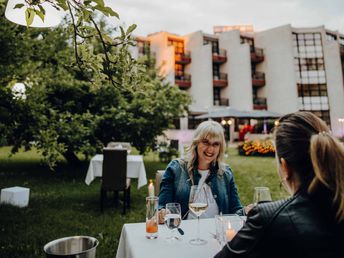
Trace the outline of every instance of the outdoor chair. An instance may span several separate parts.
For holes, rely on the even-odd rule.
[[[164,170],[157,170],[155,177],[155,192],[158,197],[160,190],[160,186],[164,172],[166,171]]]
[[[116,203],[118,200],[119,192],[123,191],[123,214],[125,214],[127,207],[130,207],[130,180],[127,179],[127,150],[123,149],[113,149],[103,148],[103,167],[101,189],[100,197],[101,207],[101,212],[103,212],[104,205],[104,201],[106,197],[108,191],[113,191],[115,197]]]

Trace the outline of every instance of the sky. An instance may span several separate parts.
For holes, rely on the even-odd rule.
[[[136,36],[145,36],[151,33],[162,31],[166,31],[177,34],[182,35],[201,30],[206,33],[213,33],[213,26],[226,25],[253,24],[255,31],[260,31],[287,24],[290,24],[295,27],[314,27],[324,25],[328,29],[344,33],[344,0],[172,0],[168,1],[164,0],[105,0],[106,4],[120,14],[120,20],[113,23],[117,25],[120,24],[127,27],[135,22],[138,26],[134,33]]]

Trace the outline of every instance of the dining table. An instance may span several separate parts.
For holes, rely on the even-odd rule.
[[[171,234],[165,225],[158,225],[158,238],[154,239],[148,239],[145,237],[146,223],[129,223],[123,225],[119,241],[116,258],[185,258],[195,257],[200,258],[211,258],[222,249],[220,243],[216,240],[215,235],[216,230],[214,218],[209,218],[207,219],[200,219],[200,237],[208,242],[204,245],[192,245],[188,242],[197,236],[197,219],[186,220],[182,220],[180,227],[183,230],[184,236],[177,232],[179,240],[168,240],[167,237]]]
[[[127,155],[127,177],[130,178],[137,178],[138,180],[138,189],[143,186],[147,184],[147,181],[146,172],[143,160],[143,156],[141,155]],[[96,154],[90,161],[88,169],[85,180],[85,182],[88,186],[96,177],[102,177],[103,154]]]

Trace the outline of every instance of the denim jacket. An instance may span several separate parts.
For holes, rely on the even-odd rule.
[[[172,160],[168,165],[161,181],[159,197],[159,209],[164,208],[166,203],[173,202],[180,203],[181,207],[182,217],[187,213],[190,190],[192,183],[187,170],[187,162],[181,159]],[[218,168],[210,177],[207,183],[210,187],[214,198],[218,206],[220,212],[224,214],[231,214],[236,213],[243,216],[243,210],[241,205],[231,169],[227,165],[221,174]],[[197,170],[193,170],[193,176],[195,185],[197,185],[201,176]]]

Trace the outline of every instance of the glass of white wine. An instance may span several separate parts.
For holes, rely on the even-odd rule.
[[[167,203],[165,207],[165,215],[164,220],[165,224],[170,231],[171,229],[171,233],[169,237],[167,237],[167,240],[171,240],[171,241],[175,240],[179,240],[179,239],[175,234],[176,229],[180,226],[181,220],[181,207],[179,203]]]
[[[201,185],[200,189],[197,185],[193,185],[190,190],[189,203],[189,207],[190,211],[194,213],[197,217],[198,222],[197,223],[197,235],[195,239],[192,239],[188,242],[193,245],[203,245],[207,243],[207,241],[203,239],[200,238],[200,216],[205,212],[208,207],[208,201],[207,194],[205,190]]]

